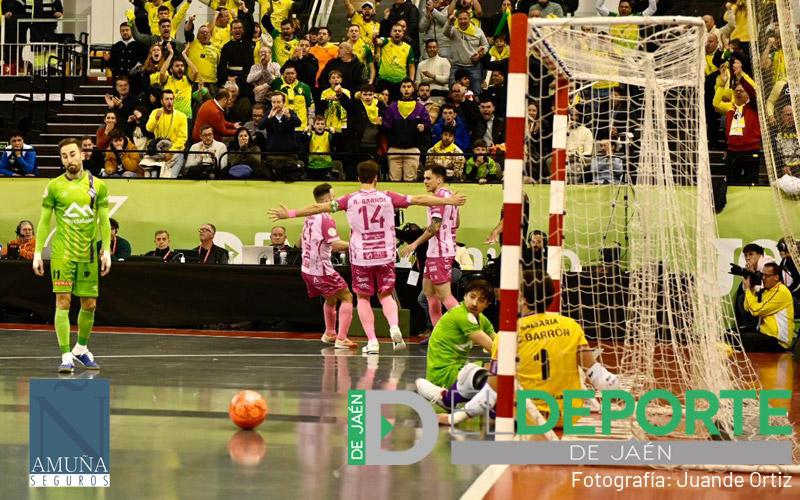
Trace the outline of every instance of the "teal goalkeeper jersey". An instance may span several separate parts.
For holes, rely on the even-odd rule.
[[[473,343],[469,336],[477,331],[481,331],[494,338],[494,332],[491,322],[482,314],[477,318],[470,319],[468,310],[462,302],[456,307],[446,312],[437,323],[430,337],[427,353],[426,379],[435,384],[444,387],[449,387],[455,382],[459,371],[467,362]]]
[[[56,218],[56,232],[51,241],[51,259],[79,262],[88,262],[96,260],[95,242],[100,239],[97,213],[99,209],[108,207],[108,188],[102,179],[92,176],[86,171],[80,179],[70,180],[63,174],[49,182],[43,194],[42,210],[54,210]]]

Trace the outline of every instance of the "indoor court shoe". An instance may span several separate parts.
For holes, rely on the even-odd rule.
[[[74,372],[73,357],[71,353],[66,353],[62,355],[62,361],[58,369],[58,373],[66,374],[70,374]]]
[[[99,370],[100,368],[99,364],[95,361],[92,354],[88,350],[82,354],[78,355],[73,354],[74,357],[83,368],[90,370]]]
[[[437,415],[440,425],[456,426],[463,422],[469,418],[469,416],[467,412],[463,410],[457,410],[451,414],[441,414]]]
[[[337,339],[338,338],[334,335],[329,335],[325,333],[324,332],[320,340],[324,343],[334,345]]]
[[[436,404],[443,408],[447,409],[442,402],[442,396],[445,389],[436,385],[424,378],[417,378],[415,382],[416,388],[416,392],[432,403]]]
[[[351,340],[346,338],[341,340],[337,338],[335,341],[335,349],[354,349],[358,347],[358,344],[357,344]]]
[[[393,343],[393,347],[394,351],[406,350],[406,345],[403,339],[401,331],[398,327],[391,327],[390,330],[390,335]]]
[[[376,340],[370,340],[365,347],[362,348],[362,352],[365,354],[379,354],[379,342]]]

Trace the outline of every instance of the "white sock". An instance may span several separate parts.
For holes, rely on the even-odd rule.
[[[87,346],[76,343],[71,353],[77,356],[78,356],[88,352],[88,348]]]
[[[73,356],[71,352],[67,352],[69,353],[63,353],[62,356],[62,364],[73,364]]]

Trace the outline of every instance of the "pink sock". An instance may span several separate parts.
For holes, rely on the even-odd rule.
[[[339,324],[338,339],[341,340],[345,339],[347,337],[352,320],[353,308],[352,302],[342,302],[339,309]]]
[[[444,302],[444,306],[449,310],[459,305],[459,303],[451,294]]]
[[[325,326],[325,334],[330,335],[336,335],[336,305],[325,302],[323,307]]]
[[[360,296],[358,300],[357,307],[359,318],[365,333],[370,341],[377,339],[374,324],[374,315],[371,306],[369,297],[362,297]]]
[[[398,314],[398,308],[397,303],[392,295],[387,295],[380,298],[380,303],[381,303],[384,315],[385,316],[390,327],[394,327],[399,326]]]
[[[432,325],[435,326],[442,317],[442,305],[439,298],[436,296],[427,296],[428,306],[428,310]]]

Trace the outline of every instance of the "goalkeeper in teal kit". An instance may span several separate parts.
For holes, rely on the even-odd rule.
[[[58,369],[59,373],[73,373],[75,360],[86,369],[99,370],[99,366],[88,349],[88,343],[94,321],[96,302],[98,295],[98,259],[100,263],[99,273],[104,276],[110,271],[110,228],[107,185],[102,180],[83,169],[81,143],[76,139],[64,139],[59,145],[61,160],[66,172],[48,183],[43,195],[41,216],[37,227],[36,246],[33,262],[34,274],[44,276],[42,253],[50,228],[51,217],[55,212],[56,230],[51,242],[51,275],[56,301],[54,324],[62,359]],[[69,311],[72,294],[80,299],[81,307],[78,317],[78,338],[74,348],[70,350],[70,332]],[[102,249],[98,257],[96,250],[98,240],[102,241]]]

